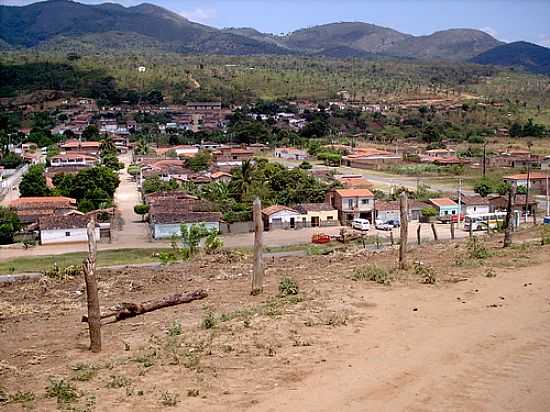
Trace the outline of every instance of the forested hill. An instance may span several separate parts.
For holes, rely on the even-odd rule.
[[[515,42],[494,48],[472,59],[472,62],[480,64],[486,64],[505,66],[516,66],[521,67],[530,72],[544,74],[550,74],[550,49],[527,42]]]
[[[222,30],[189,21],[181,15],[151,4],[142,4],[131,8],[111,3],[89,5],[67,0],[50,0],[21,7],[13,6],[0,6],[0,48],[5,49],[9,47],[24,48],[38,47],[42,49],[88,51],[92,49],[103,50],[106,45],[113,49],[121,48],[126,49],[131,45],[143,43],[144,47],[158,50],[190,53],[194,52],[236,55],[259,54],[306,54],[333,57],[365,57],[372,58],[381,55],[411,58],[466,60],[502,43],[479,30],[451,30],[418,37],[402,33],[393,29],[360,22],[344,22],[328,24],[298,30],[285,36],[266,34],[250,28],[231,28]]]

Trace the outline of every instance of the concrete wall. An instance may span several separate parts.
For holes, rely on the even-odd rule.
[[[152,235],[155,240],[162,239],[169,239],[174,235],[181,236],[181,229],[180,231],[181,224],[154,224],[153,228]],[[219,222],[203,222],[207,229],[214,229],[218,231],[220,230],[220,226]],[[191,226],[193,224],[187,224],[187,226]]]
[[[220,223],[220,232],[223,234],[230,234],[249,233],[254,231],[254,224],[251,220],[247,222],[237,222],[229,224],[227,223]]]
[[[79,242],[86,242],[88,241],[86,228],[80,228],[78,229],[72,229],[50,230],[41,230],[40,233],[41,244],[45,245],[48,244],[74,243]],[[95,233],[96,239],[99,240],[100,238],[100,229],[96,227]]]

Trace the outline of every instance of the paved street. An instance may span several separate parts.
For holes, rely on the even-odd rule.
[[[102,243],[98,244],[98,250],[107,250],[133,248],[153,249],[170,247],[170,241],[150,241],[147,236],[138,236],[139,231],[142,235],[146,233],[147,223],[137,223],[131,225],[131,231],[126,234],[122,234],[126,229],[119,233],[114,234],[114,239],[112,243]],[[297,230],[277,230],[264,233],[264,243],[266,247],[276,247],[296,245],[310,243],[312,235],[321,232],[335,236],[340,233],[340,227],[331,227],[329,228],[309,228]],[[88,251],[85,242],[80,244],[53,245],[37,246],[26,250],[21,247],[13,248],[0,248],[0,261],[18,257],[56,255],[67,253]],[[240,234],[221,236],[226,248],[253,248],[254,233]],[[439,240],[450,240],[450,225],[437,224]],[[424,241],[433,241],[433,235],[429,225],[423,224],[421,230],[421,236]],[[418,223],[414,222],[409,225],[409,242],[416,243],[416,234]],[[379,234],[382,243],[389,243],[390,233],[383,231],[370,230],[369,235]],[[456,228],[456,239],[465,238],[468,233]],[[394,229],[394,236],[396,240],[399,236],[399,229]],[[134,237],[129,233],[134,233]]]
[[[28,170],[28,166],[25,166],[13,175],[2,181],[2,185],[0,189],[0,205],[4,206],[8,206],[12,201],[18,199],[20,195],[18,188],[18,186],[24,173]]]

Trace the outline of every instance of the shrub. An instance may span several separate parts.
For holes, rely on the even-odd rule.
[[[167,331],[168,336],[178,336],[182,334],[182,328],[181,323],[177,320],[175,320],[169,327]]]
[[[176,406],[178,402],[178,394],[166,392],[163,392],[161,396],[161,402],[163,406],[172,407]]]
[[[202,328],[207,329],[211,329],[215,327],[217,323],[216,317],[215,317],[214,313],[209,311],[210,312],[207,312],[201,323]]]
[[[297,295],[299,291],[299,289],[298,285],[294,279],[287,277],[285,277],[280,281],[279,286],[279,291],[282,296]]]
[[[357,281],[365,280],[368,281],[374,281],[380,284],[385,284],[389,282],[389,276],[386,270],[376,265],[370,265],[354,269],[352,276],[352,280]]]
[[[491,253],[487,248],[484,242],[479,238],[474,236],[468,240],[466,247],[468,251],[469,257],[473,259],[485,259],[490,257]]]
[[[437,215],[437,211],[435,208],[431,207],[427,207],[422,209],[421,208],[421,212],[422,216],[427,218],[429,217],[433,217]]]
[[[428,284],[435,284],[437,279],[433,268],[429,266],[425,265],[421,262],[415,262],[414,266],[415,274],[423,279],[423,283]]]
[[[49,383],[46,389],[46,396],[53,398],[57,398],[58,404],[65,404],[73,402],[80,397],[80,393],[78,391],[75,386],[67,382],[63,379],[58,380],[54,378],[50,378]]]

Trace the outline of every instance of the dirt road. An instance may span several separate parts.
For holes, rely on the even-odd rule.
[[[340,351],[326,354],[326,367],[296,385],[286,385],[264,397],[251,411],[278,411],[282,410],[321,411],[550,411],[550,329],[550,271],[544,265],[515,272],[509,271],[495,279],[478,278],[473,282],[465,282],[429,293],[421,289],[405,289],[388,293],[370,293],[369,299],[376,307],[368,322],[368,327],[339,340]]]
[[[236,255],[205,256],[157,270],[137,268],[100,272],[100,301],[104,310],[119,302],[141,302],[166,296],[176,291],[209,290],[207,300],[161,310],[103,327],[103,353],[93,356],[87,349],[88,335],[80,317],[85,311],[86,301],[81,278],[37,283],[6,285],[0,289],[0,382],[12,400],[6,410],[20,410],[26,404],[36,410],[55,410],[56,399],[44,391],[52,377],[71,383],[78,395],[70,401],[75,410],[91,404],[99,411],[165,411],[169,405],[180,411],[350,411],[550,411],[550,296],[549,247],[533,243],[503,250],[499,238],[482,242],[489,254],[482,260],[472,258],[465,244],[436,244],[414,249],[409,254],[410,263],[422,260],[435,276],[436,284],[426,284],[417,270],[395,271],[396,252],[366,253],[358,247],[327,256],[268,258],[263,294],[254,297],[249,294],[253,257]],[[374,264],[388,276],[381,284],[354,276]],[[281,285],[289,279],[294,279],[299,291],[297,295],[283,296]],[[489,267],[497,277],[485,277]],[[29,392],[34,400],[20,399]]]

